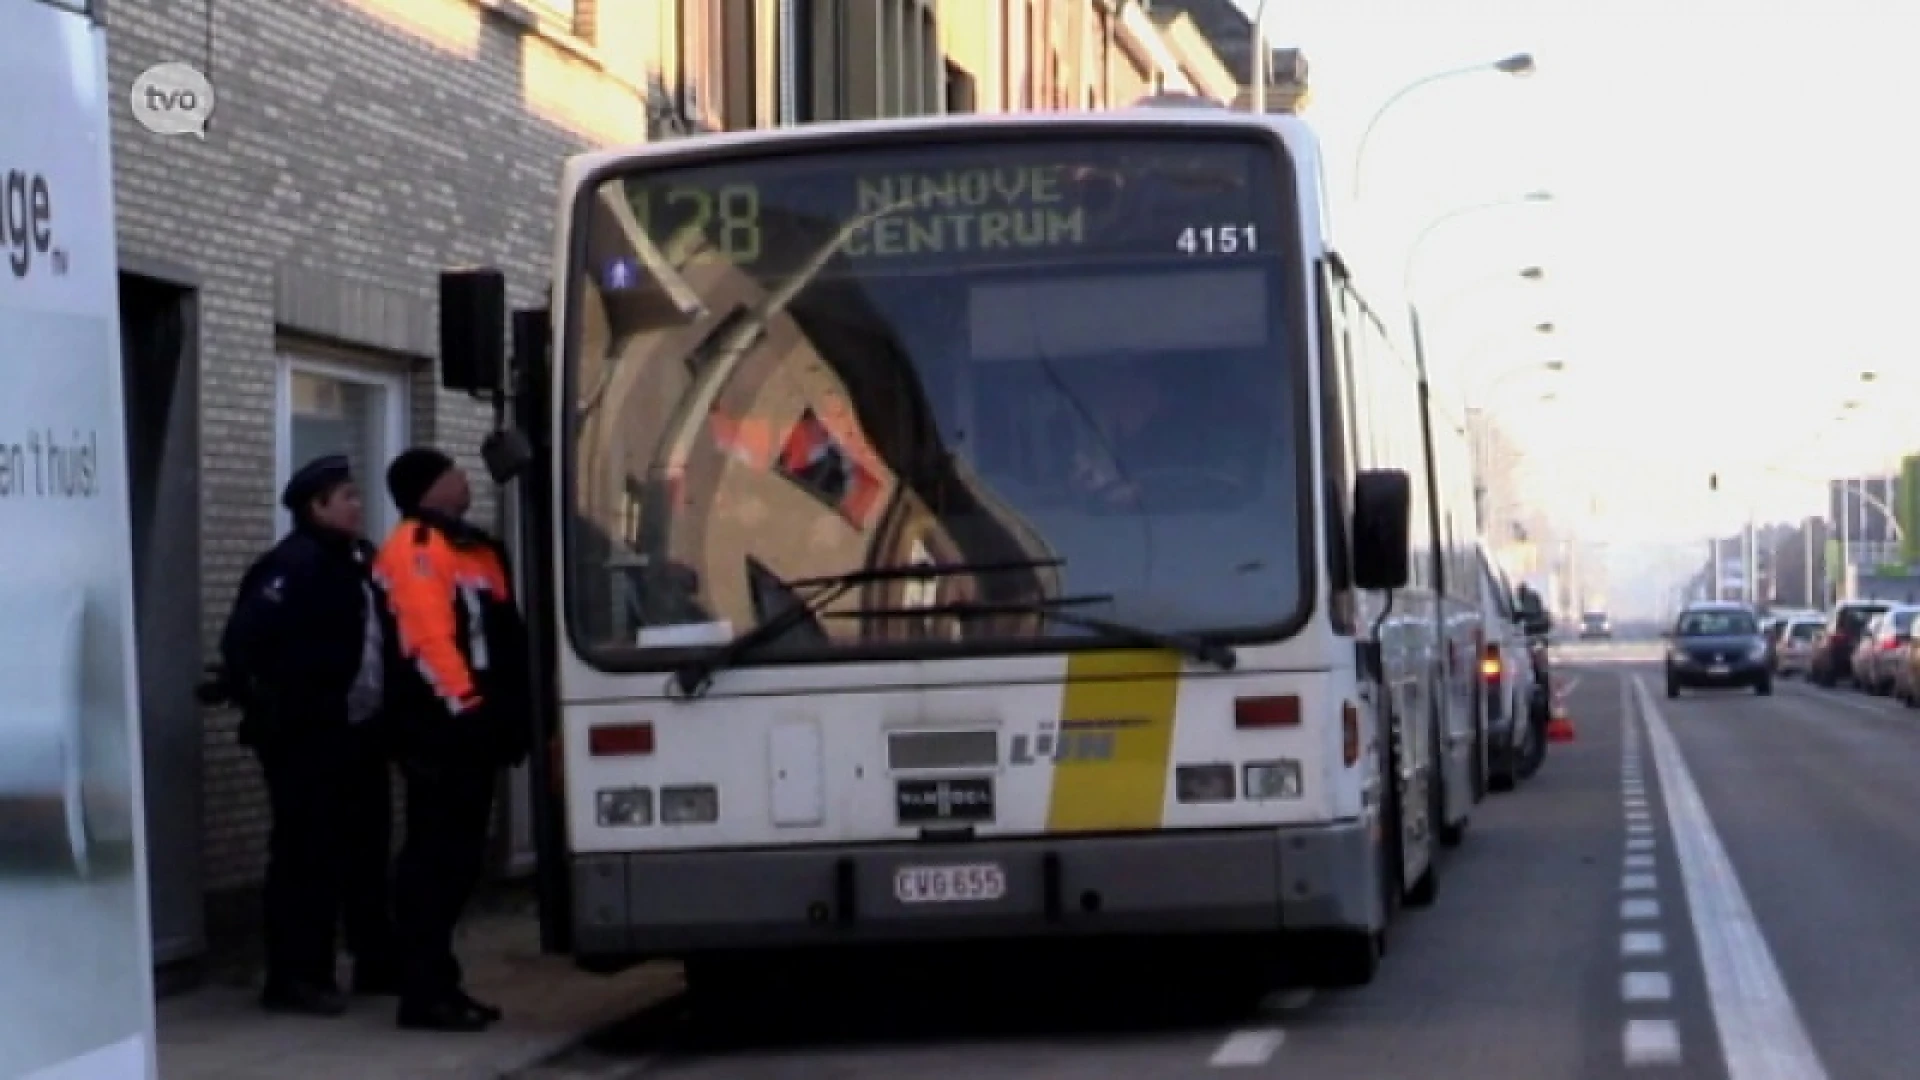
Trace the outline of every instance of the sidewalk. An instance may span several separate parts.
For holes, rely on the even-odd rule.
[[[503,1008],[507,1018],[486,1033],[454,1035],[403,1031],[395,1027],[392,998],[356,999],[348,1016],[332,1019],[280,1016],[262,1011],[256,1004],[257,978],[237,975],[211,980],[200,989],[160,1000],[158,1011],[161,1080],[307,1080],[493,1080],[551,1057],[593,1032],[677,993],[682,985],[676,965],[650,964],[609,977],[582,973],[566,958],[539,955],[536,921],[526,912],[487,912],[470,917],[457,944],[473,994]]]

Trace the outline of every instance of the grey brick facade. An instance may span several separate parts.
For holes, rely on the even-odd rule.
[[[546,287],[557,170],[564,156],[596,142],[643,139],[648,118],[634,78],[611,77],[590,47],[534,31],[525,11],[474,0],[118,0],[109,11],[119,240],[125,267],[166,263],[197,277],[200,445],[201,653],[208,658],[245,562],[274,539],[277,351],[314,350],[335,361],[401,373],[411,380],[411,441],[434,443],[463,456],[477,479],[485,478],[475,453],[488,419],[475,403],[438,392],[432,377],[434,274],[443,266],[489,262],[507,269],[514,303],[531,303]],[[209,711],[204,718],[204,785],[201,806],[205,889],[247,886],[259,877],[267,818],[255,767],[233,741],[231,716]],[[139,71],[165,60],[191,63],[210,76],[219,102],[205,140],[152,136],[132,120],[127,92]],[[564,124],[525,100],[529,93],[562,102],[578,99],[593,123]],[[492,520],[493,496],[478,482],[482,520]]]

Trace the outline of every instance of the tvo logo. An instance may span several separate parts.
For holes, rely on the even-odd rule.
[[[54,244],[51,185],[44,173],[11,168],[0,175],[0,243],[4,244],[8,266],[14,279],[26,279],[36,266],[46,265],[55,276],[65,276],[68,267],[67,252]]]

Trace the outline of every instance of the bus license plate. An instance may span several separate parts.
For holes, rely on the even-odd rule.
[[[894,892],[897,900],[905,904],[990,902],[1004,898],[1006,891],[1006,879],[1001,865],[982,863],[932,867],[920,866],[899,868],[895,873]]]

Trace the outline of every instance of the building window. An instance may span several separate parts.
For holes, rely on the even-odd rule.
[[[400,373],[346,366],[300,357],[280,357],[274,503],[292,471],[316,457],[330,453],[346,453],[365,494],[367,535],[378,543],[398,522],[398,513],[387,496],[384,479],[386,466],[406,445],[408,429],[407,383]],[[276,514],[280,533],[291,527],[290,515],[282,508]]]
[[[945,111],[949,113],[974,113],[978,108],[975,76],[948,60],[945,64]]]

